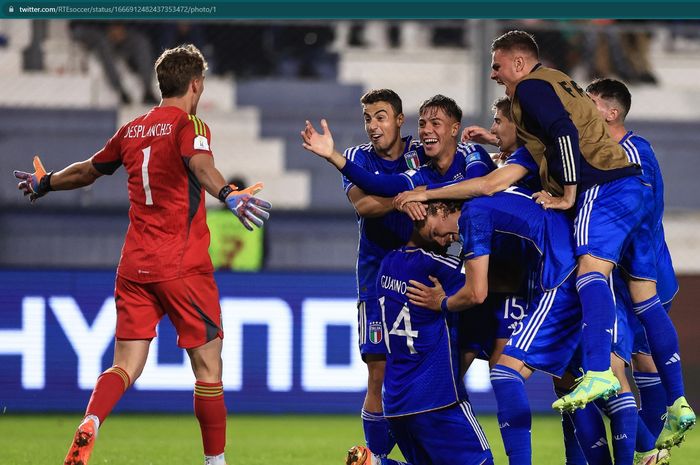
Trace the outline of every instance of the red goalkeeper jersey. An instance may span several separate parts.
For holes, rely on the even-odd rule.
[[[127,231],[117,274],[127,279],[142,282],[164,281],[193,274],[212,272],[213,268],[208,253],[209,239],[204,202],[205,191],[188,167],[190,157],[199,153],[213,156],[210,148],[211,136],[209,128],[199,119],[175,107],[156,107],[147,113],[124,125],[92,159],[93,166],[101,173],[110,175],[123,164],[128,174],[129,213],[130,223]]]

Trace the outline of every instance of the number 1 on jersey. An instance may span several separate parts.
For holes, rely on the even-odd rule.
[[[142,150],[143,154],[143,160],[141,170],[144,189],[145,195],[145,205],[153,205],[151,190],[149,182],[148,167],[149,159],[150,161],[151,145]]]

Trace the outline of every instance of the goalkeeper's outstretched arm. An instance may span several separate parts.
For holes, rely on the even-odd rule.
[[[94,166],[91,159],[80,162],[76,162],[61,170],[51,174],[50,181],[50,186],[51,190],[71,190],[90,185],[103,175]]]
[[[86,186],[91,184],[102,175],[94,166],[91,159],[80,162],[74,163],[63,169],[57,172],[46,172],[38,156],[35,156],[33,162],[35,172],[31,173],[20,171],[14,171],[14,175],[19,180],[18,189],[23,191],[25,196],[28,196],[32,202],[53,190],[70,190]]]

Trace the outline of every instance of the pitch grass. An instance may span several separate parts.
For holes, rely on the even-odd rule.
[[[228,426],[227,458],[230,465],[342,465],[346,451],[350,446],[363,443],[361,426],[359,416],[288,415],[272,416],[230,415]],[[90,465],[110,464],[122,465],[199,465],[203,462],[198,425],[192,415],[137,415],[117,414],[110,418],[102,428]],[[74,415],[0,415],[0,465],[61,465],[74,430],[81,418]],[[560,419],[556,416],[539,416],[533,420],[533,464],[564,465],[564,455],[561,437]],[[700,463],[700,431],[691,431],[683,447],[673,449],[673,465]],[[481,416],[480,420],[492,445],[496,464],[507,464],[495,416]],[[391,456],[400,460],[401,455],[396,452]]]

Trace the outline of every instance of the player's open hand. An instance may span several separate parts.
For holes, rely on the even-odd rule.
[[[496,146],[498,145],[498,140],[496,136],[486,129],[479,126],[473,125],[464,128],[462,132],[461,141],[463,143],[474,142],[480,144],[488,144]]]
[[[553,196],[548,192],[543,190],[533,194],[533,198],[543,209],[567,210],[572,207],[572,204],[563,197],[557,197]]]
[[[272,207],[270,203],[262,199],[256,197],[249,192],[245,192],[251,190],[257,193],[263,186],[259,183],[251,187],[242,191],[235,191],[227,196],[225,202],[227,206],[248,230],[253,231],[253,226],[262,227],[264,223],[270,217],[269,211]]]
[[[25,197],[28,195],[32,203],[33,203],[39,198],[45,195],[50,189],[50,176],[48,176],[38,156],[34,156],[33,165],[35,170],[34,174],[16,170],[13,173],[16,178],[21,181],[17,185],[19,190],[23,191]]]
[[[404,213],[413,221],[419,221],[424,220],[427,216],[427,208],[426,204],[419,202],[410,202],[405,204],[401,210]]]
[[[418,281],[412,280],[408,281],[411,286],[407,287],[406,295],[408,296],[411,303],[434,311],[441,311],[441,302],[446,294],[438,279],[432,276],[428,276],[435,286],[432,287],[428,286]]]
[[[396,210],[403,211],[404,206],[408,203],[413,202],[427,202],[428,200],[427,195],[425,190],[413,190],[402,192],[393,198],[393,205]]]
[[[326,159],[330,158],[334,151],[334,143],[331,132],[325,119],[321,119],[321,132],[319,133],[314,127],[311,122],[306,120],[304,130],[300,132],[301,137],[303,142],[302,145],[305,149],[321,157]]]

